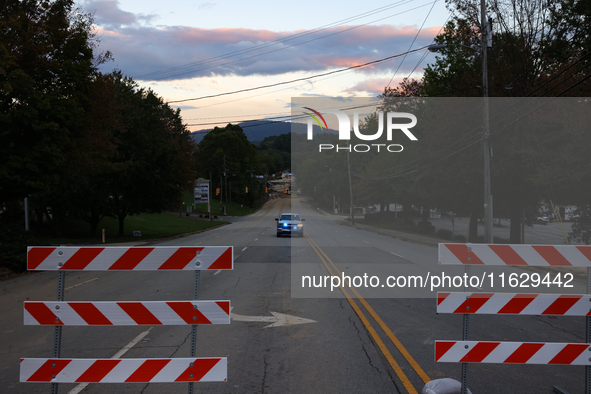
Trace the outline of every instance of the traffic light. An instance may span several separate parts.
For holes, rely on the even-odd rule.
[[[265,193],[268,193],[268,189],[269,188],[265,187]]]
[[[219,186],[216,190],[216,196],[220,194],[220,189]]]
[[[248,187],[245,188],[246,193],[248,193]]]

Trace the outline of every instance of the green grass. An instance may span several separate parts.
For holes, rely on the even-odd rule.
[[[105,233],[106,243],[129,242],[171,237],[193,232],[219,225],[224,222],[216,221],[197,220],[176,214],[162,213],[160,214],[145,214],[130,216],[126,217],[124,227],[124,236],[118,236],[118,220],[115,218],[103,218],[100,222],[98,226],[97,234],[93,237],[89,235],[90,227],[86,222],[79,220],[71,221],[60,237],[48,236],[48,241],[52,243],[61,243],[65,244],[78,243],[100,243],[102,229],[105,229]],[[142,236],[133,236],[134,231],[140,231]]]
[[[227,216],[245,216],[255,212],[258,208],[251,208],[246,205],[241,206],[241,204],[236,203],[232,202],[232,204],[228,206],[228,212]],[[207,203],[199,203],[196,204],[193,212],[197,214],[207,214]],[[212,200],[212,208],[213,214],[219,217],[223,217],[224,215],[220,213],[220,202],[217,200]],[[224,203],[225,206],[229,204]]]
[[[255,212],[258,208],[255,201],[255,207],[251,208],[246,205],[241,206],[241,204],[233,202],[231,205],[225,202],[224,203],[228,208],[227,216],[220,213],[220,201],[213,199],[211,202],[213,214],[219,217],[228,216],[245,216]],[[194,197],[192,192],[185,192],[183,196],[183,214],[186,213],[186,206],[193,205],[193,213],[198,215],[201,214],[206,215],[208,211],[207,203],[201,203],[193,204]]]

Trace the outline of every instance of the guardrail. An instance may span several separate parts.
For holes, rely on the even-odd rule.
[[[28,247],[27,270],[40,270],[59,271],[57,302],[29,301],[24,303],[24,325],[55,325],[54,358],[22,358],[20,365],[20,382],[51,382],[51,393],[57,393],[59,383],[120,383],[189,382],[189,394],[193,392],[193,382],[227,381],[227,357],[196,358],[196,329],[198,324],[230,324],[230,300],[199,301],[200,270],[233,270],[233,247],[204,246],[200,247]],[[62,326],[131,326],[136,325],[192,325],[191,358],[135,359],[70,359],[60,358],[62,333]],[[65,271],[149,271],[195,271],[194,301],[104,301],[98,302],[64,301]]]

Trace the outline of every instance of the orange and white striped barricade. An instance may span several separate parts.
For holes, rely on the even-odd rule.
[[[185,358],[163,359],[99,359],[31,358],[21,359],[20,382],[44,382],[67,383],[148,383],[171,382],[211,382],[227,380],[227,360],[224,356],[214,358]]]
[[[49,382],[53,393],[57,393],[57,383],[64,383],[189,382],[189,393],[193,392],[193,382],[227,381],[227,357],[195,358],[196,348],[196,326],[202,324],[230,324],[230,301],[225,300],[209,301],[198,301],[201,270],[233,270],[233,248],[225,246],[155,247],[33,247],[27,249],[27,266],[29,270],[41,270],[58,271],[58,300],[53,302],[28,301],[24,303],[24,325],[55,325],[54,357],[50,359],[22,358],[20,366],[20,382]],[[192,325],[191,358],[143,359],[60,359],[62,326],[131,326],[135,325]],[[65,271],[168,271],[195,271],[194,301],[67,301],[63,300],[64,293]]]
[[[162,247],[28,247],[27,258],[27,270],[88,271],[143,271],[166,270],[231,270],[233,266],[233,248],[224,246],[188,247],[160,246]]]
[[[553,266],[568,267],[591,267],[591,246],[555,245],[526,245],[466,244],[447,244],[439,243],[439,264],[460,265],[485,265],[508,266],[544,266],[549,267]]]
[[[435,341],[435,357],[437,362],[474,363],[526,364],[561,365],[580,365],[591,366],[591,361],[589,357],[589,344],[579,343],[551,343],[517,342],[471,341]]]
[[[549,294],[494,293],[439,292],[437,296],[437,313],[462,314],[464,318],[463,341],[435,341],[435,361],[440,362],[455,362],[462,363],[462,393],[466,393],[466,363],[500,363],[582,365],[586,365],[586,394],[591,394],[591,360],[588,353],[591,348],[591,295]],[[440,243],[439,248],[439,265],[466,265],[565,267],[588,267],[588,281],[587,292],[591,293],[591,246],[555,245],[503,245],[481,244],[448,244]],[[587,316],[587,343],[481,342],[468,340],[468,318],[469,314]]]
[[[226,324],[230,324],[230,301],[224,300],[220,301],[158,301],[136,302],[125,301],[113,302],[84,302],[80,301],[62,302],[41,302],[25,301],[24,306],[24,325],[50,325],[83,326],[95,325],[108,326],[157,325]]]
[[[448,293],[439,292],[437,296],[437,313],[456,314],[489,314],[512,315],[542,315],[565,316],[591,316],[591,296],[580,294],[542,294],[502,293],[452,292]]]

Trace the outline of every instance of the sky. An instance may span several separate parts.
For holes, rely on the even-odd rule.
[[[84,11],[93,13],[100,52],[111,51],[114,60],[101,66],[101,71],[108,72],[117,69],[138,82],[141,87],[150,88],[173,107],[181,109],[181,115],[191,131],[211,128],[250,119],[260,119],[290,114],[291,97],[374,97],[383,92],[385,86],[396,86],[405,77],[420,77],[424,66],[434,60],[434,55],[424,50],[361,68],[340,72],[335,71],[400,54],[429,45],[450,16],[443,0],[407,0],[363,2],[345,5],[340,1],[316,1],[304,0],[294,3],[263,0],[251,2],[212,0],[208,1],[102,0],[83,0],[78,3]],[[216,97],[206,97],[273,84],[277,86]],[[336,73],[313,78],[309,77],[332,72]],[[281,84],[294,79],[299,82]]]

